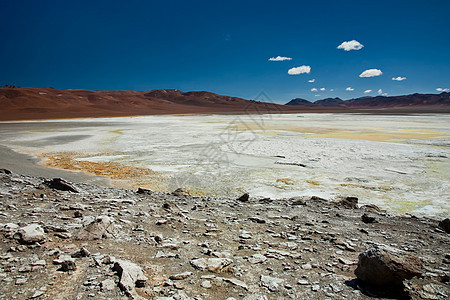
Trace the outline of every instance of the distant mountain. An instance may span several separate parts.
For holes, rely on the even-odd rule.
[[[216,94],[204,91],[184,92],[174,89],[162,89],[146,91],[93,91],[74,89],[57,90],[52,88],[20,88],[8,86],[0,88],[0,120],[58,119],[63,118],[123,116],[201,113],[276,113],[284,111],[290,111],[294,109],[288,106],[261,102]]]
[[[328,108],[332,107],[337,108],[345,108],[360,109],[369,108],[373,109],[386,108],[413,107],[421,107],[440,106],[445,107],[450,106],[450,93],[444,92],[440,94],[419,94],[417,93],[409,95],[397,96],[378,96],[372,97],[368,96],[349,100],[343,100],[339,98],[328,98],[312,102],[300,98],[296,98],[287,103],[288,106],[302,106],[310,108]]]

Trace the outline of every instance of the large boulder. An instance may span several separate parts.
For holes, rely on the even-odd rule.
[[[107,238],[113,236],[115,232],[114,219],[110,217],[102,215],[104,216],[99,216],[87,223],[83,227],[76,237],[76,239],[81,240],[95,240],[103,238]]]
[[[404,279],[410,279],[421,274],[422,264],[419,258],[404,251],[380,244],[378,245],[374,245],[359,255],[358,267],[355,271],[355,275],[364,282],[372,286],[383,287],[402,287]]]
[[[135,299],[142,299],[136,292],[135,287],[144,287],[147,280],[147,278],[144,274],[143,270],[137,264],[124,260],[116,260],[112,269],[117,272],[117,273],[120,278],[119,284],[119,288],[125,292],[130,298]]]
[[[448,218],[447,218],[443,220],[438,223],[438,226],[443,229],[446,233],[450,233],[450,219]]]
[[[52,178],[54,179],[44,181],[44,185],[48,186],[50,188],[63,191],[68,191],[76,193],[78,193],[78,191],[73,185],[61,178]]]
[[[25,244],[41,243],[41,242],[45,241],[46,236],[43,228],[38,224],[31,224],[29,225],[21,228],[14,234],[14,238],[18,240],[22,243]]]

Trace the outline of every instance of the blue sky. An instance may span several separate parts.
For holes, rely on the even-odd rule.
[[[42,1],[2,1],[0,13],[0,33],[3,38],[0,50],[0,83],[31,87],[75,88],[97,90],[147,90],[161,88],[173,88],[185,91],[202,90],[251,99],[263,91],[275,102],[284,103],[295,97],[313,100],[329,97],[354,98],[367,95],[374,96],[380,94],[395,95],[415,93],[440,93],[436,89],[450,88],[450,0],[364,1],[341,0],[325,1],[132,1]],[[336,49],[342,43],[354,40],[364,46],[359,50]],[[288,69],[308,65],[311,72],[289,76]],[[358,77],[362,72],[370,69],[381,70],[382,75],[373,77]],[[279,56],[293,58],[285,61],[269,61],[269,58]],[[399,76],[407,79],[400,81],[391,80]]]

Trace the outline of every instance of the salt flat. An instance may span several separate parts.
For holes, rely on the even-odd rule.
[[[342,196],[358,196],[362,204],[373,203],[392,212],[409,213],[432,216],[450,216],[450,115],[399,115],[395,116],[351,114],[285,114],[281,115],[212,115],[105,118],[0,123],[0,143],[16,151],[40,157],[45,165],[110,177],[117,186],[135,188],[139,186],[161,191],[171,191],[181,186],[196,194],[236,196],[244,192],[249,192],[251,196],[278,198],[306,195],[315,195],[330,199]]]

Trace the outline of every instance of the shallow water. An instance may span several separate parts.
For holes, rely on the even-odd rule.
[[[102,175],[115,174],[116,185],[128,187],[144,186],[155,190],[170,191],[183,186],[195,193],[234,196],[246,191],[252,196],[277,198],[307,195],[315,195],[327,198],[352,195],[359,197],[361,204],[373,203],[389,211],[432,216],[450,216],[450,115],[405,115],[399,116],[340,114],[285,114],[281,115],[257,115],[229,116],[217,115],[181,116],[160,116],[0,123],[0,143],[18,151],[46,157],[46,162],[59,167],[85,171],[102,166]],[[137,172],[130,177],[129,170],[120,178],[120,166],[147,168],[155,171],[151,175]]]

